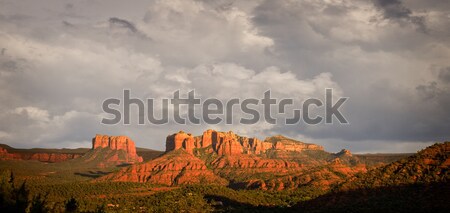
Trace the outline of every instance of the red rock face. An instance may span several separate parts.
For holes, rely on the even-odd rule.
[[[210,146],[212,143],[212,138],[213,130],[209,129],[207,130],[203,133],[201,143],[200,141],[201,145],[201,148],[204,148]]]
[[[282,141],[277,141],[274,146],[274,149],[278,150],[289,151],[294,151],[313,150],[323,150],[323,147],[318,145],[313,144],[297,143],[291,141],[285,140],[280,140]]]
[[[303,143],[305,142],[298,141],[285,137],[281,135],[276,135],[278,136],[274,136],[266,138],[265,141],[267,141],[273,143],[273,146],[275,150],[288,151],[295,151],[300,152],[304,150],[322,150],[323,152],[323,147],[315,144]]]
[[[210,146],[219,155],[229,155],[252,154],[264,154],[267,150],[290,151],[295,151],[300,152],[304,150],[323,150],[323,147],[318,145],[304,143],[280,136],[271,137],[269,141],[261,141],[256,138],[250,138],[238,136],[232,132],[220,132],[209,129],[204,132],[202,136],[193,137],[190,133],[180,132],[168,136],[166,142],[166,152],[179,149],[184,149],[191,154],[195,148],[206,148]]]
[[[37,160],[42,162],[46,162],[53,163],[66,161],[72,159],[78,158],[82,156],[82,154],[74,154],[56,153],[34,153],[27,159],[25,160]]]
[[[93,140],[93,145],[92,149],[95,149],[99,147],[106,148],[106,147],[110,147],[110,137],[106,135],[101,135],[97,134]]]
[[[19,159],[21,158],[16,158],[16,156],[15,155],[10,153],[5,149],[1,147],[0,148],[0,159],[3,160],[10,160]]]
[[[213,132],[212,137],[212,144],[214,149],[217,153],[219,155],[238,155],[242,154],[243,150],[243,146],[241,144],[238,140],[237,136],[232,132],[231,131],[226,133],[220,132]]]
[[[122,150],[126,152],[128,161],[131,162],[141,162],[143,161],[142,157],[138,156],[136,152],[136,149],[134,141],[132,141],[129,137],[125,136],[113,136],[101,135],[97,134],[92,140],[92,150],[94,150],[98,148],[108,148],[112,150]]]
[[[195,141],[194,137],[190,134],[180,131],[180,132],[167,136],[166,143],[166,152],[179,149],[182,148],[186,150],[187,152],[192,153],[194,148],[195,148]]]
[[[253,155],[244,155],[237,157],[229,156],[225,156],[218,158],[211,162],[212,167],[215,169],[224,169],[229,168],[233,170],[238,169],[257,169],[260,171],[270,172],[275,170],[276,171],[286,171],[290,170],[292,171],[296,170],[301,169],[302,166],[295,162],[288,161],[281,159],[269,159],[260,157]]]
[[[267,149],[272,149],[273,145],[273,144],[269,142],[265,142],[261,141],[260,140],[256,138],[252,138],[251,140],[250,138],[250,147],[253,151],[254,149],[254,153],[257,154],[265,153]]]
[[[205,163],[201,160],[183,150],[175,150],[153,160],[143,164],[133,165],[118,172],[103,177],[97,180],[100,181],[113,181],[136,182],[144,182],[156,184],[160,184],[169,186],[191,184],[218,184],[223,185],[228,184],[226,180],[215,175],[212,171],[208,169]]]

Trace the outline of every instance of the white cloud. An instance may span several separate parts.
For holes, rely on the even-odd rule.
[[[47,110],[43,110],[35,107],[27,106],[29,107],[21,107],[15,108],[13,112],[17,114],[24,114],[30,118],[31,119],[40,122],[46,122],[50,121],[49,116],[49,114]]]

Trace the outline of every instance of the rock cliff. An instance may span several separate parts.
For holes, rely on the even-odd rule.
[[[143,161],[142,157],[138,156],[136,150],[135,143],[129,137],[125,136],[110,136],[97,134],[92,140],[92,151],[99,150],[105,150],[120,151],[126,154],[121,160],[119,153],[112,155],[114,159],[104,159],[112,162],[117,161],[121,163],[130,163],[141,162]]]
[[[315,144],[311,144],[298,141],[285,137],[281,135],[276,135],[278,136],[274,136],[266,138],[265,141],[270,142],[273,144],[273,148],[276,150],[287,151],[296,151],[300,152],[306,150],[323,150],[323,147]]]
[[[209,129],[210,130],[205,131],[202,136],[193,137],[192,134],[181,131],[167,137],[166,144],[166,152],[182,148],[184,149],[189,153],[193,153],[194,148],[205,148],[211,146],[218,155],[229,155],[252,154],[260,154],[264,153],[268,150],[291,151],[295,151],[300,152],[306,150],[323,150],[323,147],[318,145],[305,143],[301,142],[281,136],[277,136],[266,138],[265,142],[255,138],[251,138],[239,136],[232,132],[221,132]]]
[[[182,148],[188,152],[191,153],[195,147],[194,141],[194,137],[190,134],[188,134],[182,131],[179,132],[168,136],[167,135],[166,144],[166,151],[176,150]]]

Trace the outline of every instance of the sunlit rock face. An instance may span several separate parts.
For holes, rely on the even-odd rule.
[[[143,161],[142,157],[138,156],[136,152],[136,149],[134,141],[132,141],[129,137],[125,136],[113,136],[103,135],[97,134],[92,140],[92,150],[95,150],[99,148],[107,148],[113,150],[118,150],[116,151],[123,150],[126,154],[126,161],[130,163],[137,162],[141,162]]]

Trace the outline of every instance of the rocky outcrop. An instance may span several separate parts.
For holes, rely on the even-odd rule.
[[[250,150],[251,150],[256,154],[258,154],[265,153],[267,150],[272,149],[273,145],[273,144],[269,142],[261,141],[260,140],[256,138],[252,138],[251,140],[250,138],[249,144]]]
[[[97,180],[102,181],[106,180],[111,181],[138,182],[142,182],[172,186],[190,184],[218,184],[223,185],[228,184],[226,180],[216,175],[210,170],[209,170],[204,162],[182,149],[177,149],[144,164],[133,165],[118,172],[103,177]]]
[[[5,149],[1,147],[0,148],[0,159],[3,160],[12,160],[16,159],[16,156],[15,155],[10,153]]]
[[[195,147],[195,142],[194,137],[190,134],[180,131],[180,132],[167,136],[166,143],[166,151],[170,151],[175,150],[182,148],[186,150],[187,152],[192,153],[192,152]]]
[[[141,162],[143,161],[142,157],[138,156],[136,152],[136,149],[134,141],[132,141],[129,137],[125,136],[110,136],[97,134],[92,140],[92,150],[96,150],[100,148],[103,149],[107,149],[119,151],[123,151],[125,154],[125,162],[132,163],[137,162]]]
[[[27,160],[35,160],[43,162],[56,163],[78,158],[82,156],[82,154],[61,153],[60,153],[33,153],[35,154],[27,155],[22,155],[22,159]]]
[[[261,157],[254,155],[241,155],[243,156],[236,157],[228,156],[224,156],[217,158],[211,162],[211,167],[215,169],[225,169],[229,168],[234,169],[257,169],[260,171],[270,172],[275,171],[283,171],[300,169],[302,166],[296,162],[288,161],[281,159],[270,159]]]
[[[243,153],[243,147],[241,143],[238,140],[237,136],[232,132],[231,131],[226,133],[220,132],[216,132],[214,131],[212,135],[212,145],[214,149],[217,153],[219,155],[239,155]]]
[[[341,157],[343,156],[350,157],[352,156],[352,154],[349,150],[345,149],[342,149],[341,151],[335,154],[336,156]]]
[[[298,141],[279,135],[275,136],[274,136],[266,138],[265,141],[273,143],[273,147],[275,150],[288,151],[295,151],[300,152],[304,150],[323,150],[323,147],[319,145],[313,144],[305,143]]]
[[[193,153],[194,149],[206,148],[211,146],[214,151],[219,155],[229,155],[252,154],[262,154],[269,150],[294,151],[300,152],[306,150],[323,150],[323,147],[318,145],[305,143],[301,142],[281,136],[276,136],[268,138],[264,141],[260,141],[259,139],[239,136],[232,132],[221,132],[209,129],[204,132],[202,136],[193,137],[192,134],[181,131],[172,135],[169,135],[166,140],[166,152],[179,149],[181,148],[185,150],[189,153]]]
[[[201,137],[201,141],[199,141],[201,149],[202,148],[204,148],[212,145],[212,136],[214,131],[210,129],[209,129],[205,131]]]

